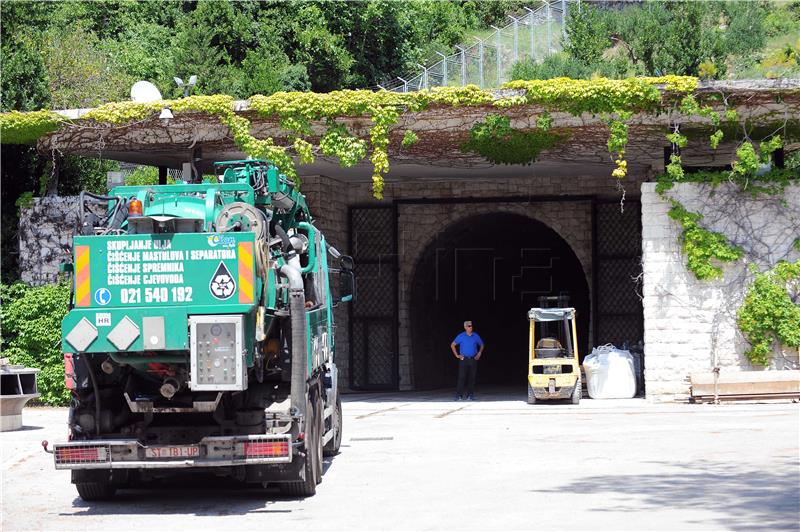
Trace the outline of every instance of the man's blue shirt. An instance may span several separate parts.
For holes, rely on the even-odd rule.
[[[462,332],[454,339],[454,343],[459,346],[459,351],[462,356],[469,358],[473,358],[479,351],[479,347],[485,345],[478,334],[473,332],[470,336],[466,332]]]

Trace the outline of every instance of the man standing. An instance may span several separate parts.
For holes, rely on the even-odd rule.
[[[480,336],[473,331],[473,326],[471,321],[465,321],[464,326],[465,332],[459,333],[451,344],[451,349],[454,355],[459,361],[457,388],[455,399],[457,402],[464,397],[465,383],[468,400],[474,400],[474,388],[476,377],[477,367],[477,363],[481,356],[484,349],[484,343]]]

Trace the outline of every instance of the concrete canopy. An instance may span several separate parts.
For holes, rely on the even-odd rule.
[[[610,175],[614,165],[607,148],[608,128],[601,118],[587,114],[577,117],[568,113],[551,111],[553,131],[567,132],[570,137],[555,148],[543,151],[535,163],[522,172],[519,167],[492,164],[480,156],[462,152],[460,146],[468,138],[470,128],[491,113],[501,113],[509,117],[515,130],[532,130],[544,108],[533,105],[520,105],[505,110],[489,106],[463,107],[432,107],[422,112],[402,114],[397,124],[391,128],[389,150],[391,165],[387,181],[475,177],[498,178],[521,175],[578,176]],[[216,117],[199,113],[181,113],[164,125],[157,116],[131,124],[112,126],[79,120],[86,110],[58,111],[76,122],[39,140],[38,149],[44,153],[56,149],[63,153],[178,169],[194,155],[199,172],[210,173],[214,161],[240,159],[246,157],[235,145],[229,131]],[[792,131],[800,129],[800,79],[702,82],[698,94],[717,94],[734,108],[749,131],[764,132],[761,136],[752,134],[756,141],[788,123]],[[664,148],[669,145],[665,137],[676,117],[637,114],[629,122],[629,139],[626,155],[630,171],[636,173],[663,168]],[[731,164],[737,144],[728,134],[716,151],[709,146],[708,136],[713,130],[708,118],[681,116],[681,131],[690,138],[690,143],[682,152],[683,165],[699,167],[718,167]],[[373,169],[367,160],[349,169],[341,168],[336,160],[318,154],[314,164],[297,166],[299,175],[325,175],[349,182],[368,182]],[[277,118],[264,118],[250,110],[249,101],[236,101],[236,112],[252,121],[251,133],[259,138],[273,137],[278,145],[288,145],[288,132],[280,128]],[[370,123],[369,118],[344,118],[340,120],[355,134],[368,139]],[[408,149],[400,147],[404,131],[416,132],[420,140]],[[797,134],[789,137],[786,147],[789,151],[800,148],[800,139]],[[316,141],[325,130],[324,123],[314,123],[313,129]],[[497,90],[496,97],[524,93],[516,90]]]

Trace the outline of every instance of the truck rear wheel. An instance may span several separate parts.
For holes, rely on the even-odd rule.
[[[533,390],[529,382],[528,385],[528,390],[527,403],[530,404],[534,404],[536,403],[536,399]]]
[[[76,488],[81,499],[87,502],[109,500],[115,495],[117,488],[109,482],[81,482],[75,484]]]
[[[300,481],[284,483],[280,484],[281,490],[285,495],[307,497],[315,495],[318,482],[318,476],[317,472],[320,467],[316,464],[320,461],[319,457],[321,453],[321,436],[319,433],[319,423],[318,418],[322,415],[314,406],[311,400],[308,400],[306,405],[305,440],[306,444],[305,449],[305,461],[304,465],[305,479]]]
[[[339,394],[337,393],[334,411],[331,417],[331,428],[334,432],[333,438],[324,446],[323,453],[326,456],[333,456],[338,454],[341,445],[342,437],[342,429],[343,425],[341,400]]]

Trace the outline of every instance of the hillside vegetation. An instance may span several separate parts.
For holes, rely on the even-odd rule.
[[[166,99],[182,95],[172,76],[188,79],[193,73],[199,78],[195,94],[222,93],[241,98],[284,90],[312,90],[317,92],[370,86],[458,43],[468,31],[504,21],[505,13],[524,4],[518,1],[476,1],[445,2],[414,0],[401,2],[385,1],[338,2],[312,1],[175,1],[139,2],[126,0],[88,2],[64,1],[44,2],[2,2],[2,57],[4,68],[2,110],[29,110],[46,106],[57,108],[89,107],[108,101],[127,99],[130,85],[141,78],[157,84]]]
[[[511,77],[519,79],[545,79],[562,76],[577,78],[600,76],[619,78],[635,75],[691,75],[706,79],[800,77],[800,2],[730,1],[726,2],[698,1],[682,2],[646,1],[619,6],[619,2],[582,2],[580,11],[573,7],[568,18],[567,35],[563,52],[552,56],[537,65],[527,60],[516,64]]]

